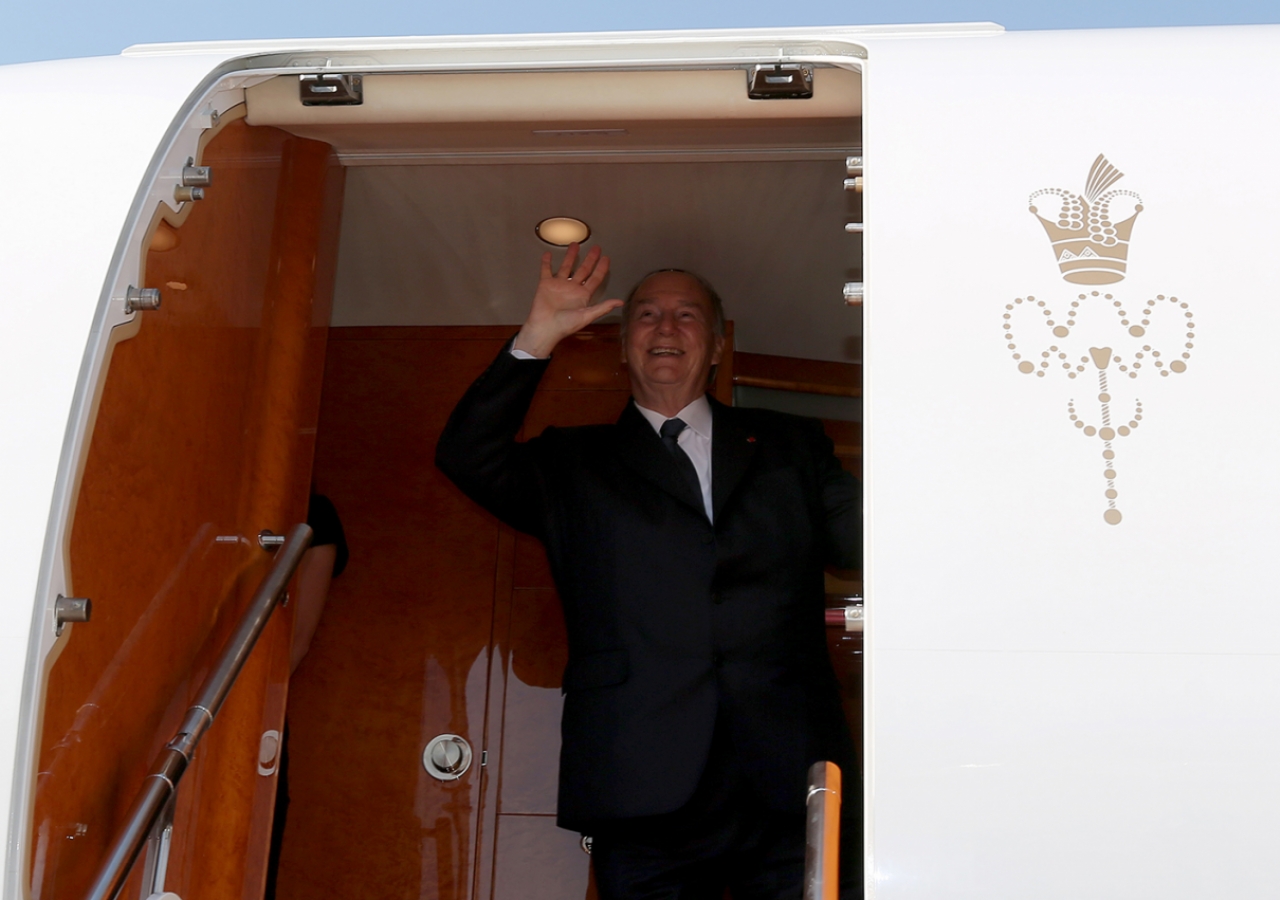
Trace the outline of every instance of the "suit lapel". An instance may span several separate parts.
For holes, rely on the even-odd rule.
[[[720,520],[724,507],[746,473],[754,457],[756,445],[755,437],[740,421],[741,417],[732,409],[708,396],[713,416],[712,452],[712,505],[716,521]]]
[[[629,401],[616,425],[618,440],[618,456],[622,462],[661,489],[692,508],[700,515],[705,516],[702,497],[694,495],[691,487],[681,474],[670,454],[653,428],[635,407],[634,401]],[[713,434],[713,453],[715,441]]]

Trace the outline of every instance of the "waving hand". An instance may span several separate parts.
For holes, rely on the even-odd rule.
[[[567,254],[556,272],[552,273],[550,252],[544,253],[541,263],[541,276],[529,314],[515,340],[514,347],[540,358],[548,357],[560,340],[581,330],[598,319],[623,305],[623,300],[613,299],[592,304],[591,299],[602,283],[609,270],[609,258],[601,255],[600,247],[593,247],[578,265],[579,244],[570,244]]]

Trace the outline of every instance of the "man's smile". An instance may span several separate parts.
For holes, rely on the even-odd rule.
[[[648,350],[649,355],[658,355],[677,356],[684,355],[685,351],[681,349],[673,347],[655,347]]]

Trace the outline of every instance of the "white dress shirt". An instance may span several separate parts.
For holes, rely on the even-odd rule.
[[[709,520],[713,520],[712,499],[712,460],[711,456],[712,434],[712,412],[706,396],[702,394],[673,417],[683,420],[687,427],[681,431],[677,438],[677,442],[693,464],[699,480],[705,512]],[[636,407],[659,435],[662,426],[669,418],[659,413],[648,409],[636,403]]]
[[[680,418],[688,426],[677,436],[677,442],[693,464],[699,480],[704,508],[709,521],[713,521],[712,496],[712,470],[711,466],[712,414],[706,395],[701,395],[671,418]],[[660,436],[661,427],[669,418],[637,404],[637,409]],[[536,359],[531,353],[513,347],[509,352],[518,359]]]

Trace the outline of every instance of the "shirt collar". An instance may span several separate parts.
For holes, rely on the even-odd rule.
[[[679,411],[676,416],[670,418],[679,418],[685,422],[687,427],[706,440],[711,440],[712,434],[712,412],[707,397],[703,394]],[[646,408],[637,403],[636,408],[656,431],[660,433],[661,426],[670,417]]]

